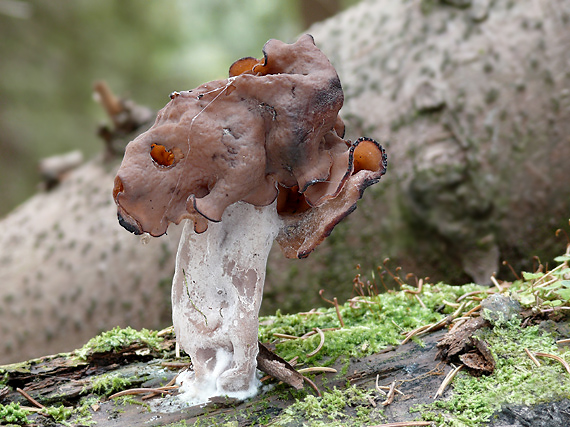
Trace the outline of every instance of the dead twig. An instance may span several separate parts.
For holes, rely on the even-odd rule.
[[[430,325],[425,325],[415,329],[412,331],[408,333],[407,332],[405,339],[401,342],[401,346],[402,345],[408,342],[411,338],[415,336],[421,332],[431,327],[434,324],[428,324]]]
[[[524,349],[526,353],[532,361],[537,367],[540,367],[541,365],[539,361],[536,358],[528,349],[529,348],[524,348]]]
[[[493,290],[490,289],[486,291],[474,291],[466,293],[462,295],[457,298],[456,302],[459,302],[464,299],[470,296],[479,294],[484,293],[491,295],[497,293]]]
[[[382,406],[386,406],[391,404],[393,402],[395,395],[396,386],[396,382],[394,380],[389,387],[389,388],[386,399],[383,403],[382,401]]]
[[[494,276],[490,276],[492,277],[490,278],[493,283],[497,288],[499,293],[501,293],[503,290],[498,282]]]
[[[445,390],[459,371],[464,367],[464,365],[460,365],[448,373],[434,396],[434,400],[441,395],[442,395]]]
[[[565,360],[560,357],[556,355],[545,353],[540,352],[536,352],[535,354],[534,352],[534,356],[544,357],[556,360],[557,361],[562,364],[566,371],[570,374],[570,366]]]
[[[299,339],[299,337],[287,334],[275,333],[273,333],[273,336],[277,338],[287,339],[288,340],[292,340]]]
[[[378,380],[379,382],[379,374],[377,374],[375,387],[378,392],[384,396],[388,395],[387,394],[387,393],[383,391],[379,385]]]
[[[160,390],[165,389],[171,388],[172,389],[177,388],[179,387],[175,385],[177,377],[178,376],[174,376],[165,386],[159,388]],[[155,397],[161,393],[154,393],[154,392],[142,397],[142,400],[146,400]]]
[[[161,366],[172,369],[177,369],[186,368],[192,365],[192,363],[190,362],[163,362],[162,361]]]
[[[27,393],[20,388],[19,387],[15,390],[19,393],[34,406],[40,409],[45,409],[46,407],[34,399]]]
[[[307,357],[311,357],[316,355],[322,348],[324,344],[325,340],[325,336],[323,332],[319,327],[315,328],[316,332],[319,334],[320,338],[320,342],[316,349],[311,352],[307,354]],[[336,297],[335,300],[336,302]]]
[[[121,391],[109,396],[109,399],[113,399],[121,396],[130,395],[134,395],[151,393],[156,394],[169,394],[174,390],[178,389],[178,386],[168,386],[170,387],[150,388],[135,388]]]
[[[444,299],[442,300],[443,304],[447,305],[453,308],[456,308],[460,306],[460,304],[458,303],[453,303],[448,301]]]
[[[414,296],[419,303],[422,307],[422,308],[427,309],[426,305],[423,302],[418,294],[414,294]]]
[[[316,391],[318,397],[322,397],[322,395],[320,392],[320,391],[314,382],[308,378],[304,376],[303,375],[303,379]]]
[[[544,287],[553,282],[559,279],[555,278],[548,283],[543,283],[539,285],[540,282],[544,282],[545,279],[550,276],[552,278],[551,274],[562,268],[567,267],[566,263],[561,263],[560,265],[553,269],[547,272],[541,277],[535,281],[532,285],[533,288],[542,287]]]
[[[158,332],[157,331],[157,336],[160,337],[174,333],[174,327],[172,326],[168,326],[170,327],[167,327]]]
[[[333,301],[326,299],[323,295],[325,291],[323,290],[325,289],[321,289],[319,292],[320,297],[326,302],[333,305],[335,308],[341,327],[345,326],[343,319],[341,315],[339,306],[338,301],[336,297],[333,298]]]
[[[479,311],[481,308],[482,307],[480,303],[479,305],[478,305],[470,310],[466,313],[464,315],[465,317],[469,317],[470,316],[477,311]]]
[[[409,341],[413,336],[417,336],[440,329],[447,324],[452,322],[462,311],[467,303],[467,301],[463,301],[454,313],[438,321],[438,322],[420,327],[408,333],[405,338],[401,345]]]

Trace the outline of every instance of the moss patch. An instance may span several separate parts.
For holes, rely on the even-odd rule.
[[[76,356],[85,361],[91,355],[95,353],[100,353],[116,351],[131,346],[139,344],[139,345],[158,351],[163,340],[162,338],[158,336],[156,331],[152,331],[145,329],[138,331],[130,327],[124,328],[117,327],[95,337],[90,340],[80,349],[76,351]]]
[[[119,374],[115,373],[108,373],[94,378],[92,385],[92,391],[97,394],[100,395],[108,396],[116,392],[121,391],[129,387],[132,383],[131,379],[123,377]]]
[[[360,357],[375,353],[391,345],[399,345],[404,337],[402,333],[440,320],[453,312],[455,308],[447,303],[468,292],[480,291],[482,293],[489,288],[476,285],[468,285],[457,287],[441,284],[424,285],[420,298],[425,308],[413,294],[403,291],[393,291],[375,296],[354,298],[340,307],[340,312],[345,324],[344,328],[325,332],[325,340],[322,350],[312,357],[306,356],[319,345],[320,339],[318,334],[306,339],[278,341],[276,345],[277,353],[288,361],[297,355],[302,363],[312,363],[319,361],[326,364],[334,362],[339,356]],[[325,329],[341,327],[335,308],[318,309],[315,314],[276,315],[262,318],[260,324],[260,341],[265,342],[276,342],[275,333],[300,337],[316,328]],[[414,288],[404,285],[403,289],[414,290]],[[466,310],[477,305],[473,302]]]
[[[9,424],[18,424],[22,425],[24,424],[28,424],[27,416],[30,412],[25,409],[21,408],[19,403],[12,402],[7,405],[0,404],[0,420],[3,424],[5,422]]]
[[[372,414],[370,401],[374,399],[375,395],[371,390],[364,391],[356,387],[352,386],[342,390],[335,388],[331,391],[323,393],[322,397],[316,397],[312,395],[307,396],[303,399],[297,399],[295,403],[285,409],[281,415],[267,425],[274,426],[286,426],[293,423],[297,425],[299,420],[304,420],[303,426],[311,427],[339,425],[355,427],[369,425],[373,422],[378,421],[383,417],[381,411],[376,411]]]
[[[570,352],[559,350],[552,335],[544,332],[537,326],[521,328],[519,318],[514,318],[490,330],[481,331],[480,338],[486,340],[497,363],[494,373],[489,376],[475,377],[463,372],[454,379],[452,392],[449,397],[429,405],[414,407],[413,411],[420,412],[425,421],[437,421],[439,425],[454,426],[478,426],[488,422],[494,412],[498,411],[502,405],[512,403],[530,405],[559,400],[570,395],[570,375],[565,371],[560,363],[546,359],[540,359],[541,367],[536,367],[526,353],[525,348],[532,352],[541,352],[557,355],[570,362]]]

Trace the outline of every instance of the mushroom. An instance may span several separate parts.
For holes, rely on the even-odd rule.
[[[275,238],[287,258],[304,258],[330,234],[335,225],[354,209],[365,188],[377,182],[386,170],[386,153],[373,139],[361,138],[354,142],[344,140],[344,125],[338,114],[343,102],[343,93],[338,75],[326,57],[315,45],[311,35],[304,35],[293,45],[270,39],[263,47],[263,59],[243,58],[231,65],[229,79],[208,82],[192,90],[172,93],[170,102],[159,112],[155,124],[129,144],[115,180],[113,195],[118,208],[119,221],[129,232],[159,236],[165,233],[169,224],[187,219],[178,250],[172,291],[173,321],[178,344],[192,357],[193,369],[182,380],[182,396],[193,403],[206,402],[209,397],[223,395],[243,399],[257,393],[256,364],[259,308],[261,304],[267,258]]]

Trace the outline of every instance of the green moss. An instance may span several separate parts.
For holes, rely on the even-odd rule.
[[[151,408],[149,404],[136,398],[134,395],[126,395],[124,396],[116,397],[115,402],[123,406],[128,405],[138,405],[144,408],[149,412],[151,411]]]
[[[145,329],[138,331],[130,327],[122,329],[118,327],[94,337],[90,340],[80,349],[76,351],[76,355],[82,360],[86,360],[88,356],[94,353],[99,353],[112,351],[116,351],[134,344],[140,344],[154,350],[159,351],[163,339],[158,336],[156,331],[152,331]]]
[[[92,405],[100,404],[100,398],[93,396],[82,398],[79,406],[75,408],[74,413],[77,416],[74,420],[74,425],[89,426],[96,424],[96,422],[92,420],[93,412]]]
[[[99,395],[103,395],[107,396],[111,394],[125,389],[131,385],[132,383],[131,379],[123,377],[118,374],[114,373],[110,373],[99,376],[93,379],[92,386],[92,391]]]
[[[345,325],[342,329],[334,307],[318,309],[316,314],[277,315],[261,318],[260,337],[262,341],[275,341],[277,353],[287,360],[297,356],[304,365],[327,365],[342,357],[358,358],[378,351],[390,345],[398,345],[403,339],[402,333],[438,321],[456,309],[453,304],[459,296],[469,292],[481,292],[475,297],[486,298],[488,288],[475,285],[451,286],[441,284],[424,286],[419,296],[425,307],[409,291],[390,292],[376,296],[358,298],[339,307]],[[540,368],[534,365],[525,351],[550,353],[570,362],[570,353],[558,349],[555,342],[555,329],[550,332],[536,326],[522,327],[520,317],[499,318],[492,321],[493,327],[479,332],[478,338],[486,341],[496,361],[496,368],[492,376],[474,377],[463,371],[455,379],[445,398],[428,405],[418,405],[410,412],[419,412],[418,416],[427,421],[433,421],[440,426],[479,426],[488,422],[492,414],[506,404],[532,405],[559,400],[570,395],[570,377],[560,364],[552,359],[542,358]],[[296,401],[269,425],[285,426],[301,419],[309,420],[304,425],[314,427],[325,425],[360,425],[360,418],[377,414],[367,405],[358,405],[350,411],[345,395],[351,389],[327,391],[320,399],[313,396],[297,396]],[[569,254],[554,259],[560,265],[547,272],[525,273],[523,279],[510,284],[504,293],[519,301],[524,308],[549,312],[570,305]],[[338,328],[325,333],[324,347],[313,357],[306,356],[321,342],[318,334],[305,339],[279,340],[272,334],[285,334],[299,337],[317,329]],[[471,301],[462,310],[467,311],[478,303]],[[404,285],[402,290],[416,290]]]
[[[550,309],[570,304],[570,280],[566,279],[570,273],[570,269],[567,264],[570,260],[570,255],[564,255],[555,258],[554,261],[559,262],[559,266],[546,273],[541,272],[531,273],[523,272],[523,280],[519,280],[513,283],[510,289],[511,294],[526,307],[533,307],[537,309]]]
[[[58,406],[54,406],[46,407],[45,411],[47,415],[57,422],[63,422],[67,420],[72,416],[73,410],[72,408],[68,408],[62,405]]]
[[[21,408],[19,403],[12,402],[7,405],[0,404],[0,421],[5,422],[9,424],[15,424],[24,425],[28,424],[27,415],[31,413],[25,409]]]
[[[275,333],[291,335],[299,337],[318,328],[322,329],[335,328],[339,329],[325,332],[325,341],[322,350],[311,358],[305,356],[319,345],[320,337],[316,335],[306,339],[289,340],[278,342],[276,346],[277,353],[286,360],[299,356],[301,363],[321,361],[325,364],[334,362],[339,356],[361,357],[375,353],[391,345],[399,345],[403,339],[402,332],[407,332],[424,325],[438,321],[453,311],[452,307],[445,306],[444,301],[453,301],[464,293],[474,291],[483,291],[487,288],[475,285],[467,285],[459,287],[439,284],[435,285],[424,285],[421,299],[425,307],[412,294],[404,292],[390,292],[370,297],[363,297],[340,306],[340,312],[345,324],[345,328],[340,328],[340,323],[334,308],[316,310],[320,314],[300,315],[282,315],[278,312],[275,316],[261,318],[260,333],[260,340],[264,342],[275,341]],[[445,307],[442,313],[435,311],[441,307]],[[412,290],[411,287],[404,286],[405,289]]]
[[[418,406],[411,410],[421,412],[423,419],[427,421],[435,421],[442,425],[453,427],[458,426],[478,426],[488,422],[492,414],[500,409],[501,405],[512,404],[536,405],[540,403],[559,400],[570,395],[570,377],[558,362],[547,359],[541,359],[541,367],[536,367],[525,352],[525,348],[532,352],[542,352],[558,355],[568,362],[570,358],[570,353],[558,349],[552,336],[544,332],[537,326],[522,328],[518,317],[514,317],[509,321],[496,323],[494,329],[482,330],[478,337],[487,342],[496,361],[496,368],[492,375],[479,377],[475,377],[463,372],[454,379],[452,395],[446,399],[437,401],[430,405]]]
[[[299,419],[304,420],[304,426],[311,427],[338,425],[339,421],[344,426],[361,426],[368,425],[372,422],[382,417],[381,411],[377,411],[372,415],[370,408],[370,400],[375,397],[374,393],[370,390],[364,391],[354,386],[341,390],[335,388],[331,391],[322,393],[322,397],[316,397],[312,395],[308,395],[303,400],[298,400],[286,409],[272,422],[268,425],[285,425]],[[348,415],[349,408],[353,409],[354,414]]]

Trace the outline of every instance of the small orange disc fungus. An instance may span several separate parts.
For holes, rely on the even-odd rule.
[[[249,73],[249,74],[253,73],[253,68],[261,62],[256,58],[250,57],[246,57],[240,59],[236,61],[230,66],[229,73],[229,77],[234,77],[245,73]]]
[[[154,161],[158,164],[162,166],[170,166],[174,163],[175,157],[173,153],[165,148],[163,145],[155,144],[151,144],[151,150],[150,154]]]
[[[383,152],[378,149],[378,144],[367,138],[360,138],[355,143],[356,147],[354,151],[354,174],[362,170],[377,171],[383,167]]]

